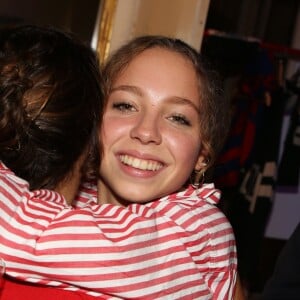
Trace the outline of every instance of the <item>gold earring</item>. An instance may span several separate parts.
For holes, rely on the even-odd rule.
[[[205,171],[201,170],[198,171],[194,170],[194,174],[193,179],[191,184],[194,189],[198,189],[199,188],[203,185],[205,177]]]
[[[205,180],[205,168],[207,165],[207,163],[202,163],[202,166],[203,168],[199,170],[194,170],[193,173],[193,177],[192,182],[191,184],[194,189],[196,189],[200,188],[203,184]]]

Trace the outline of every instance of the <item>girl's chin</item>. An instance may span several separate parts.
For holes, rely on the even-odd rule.
[[[153,201],[161,197],[158,197],[160,196],[156,194],[154,195],[153,193],[151,194],[144,191],[140,191],[139,193],[123,193],[120,195],[119,193],[118,202],[121,204],[119,205],[127,206],[130,204],[135,204],[133,203],[140,204],[145,204],[145,203]]]

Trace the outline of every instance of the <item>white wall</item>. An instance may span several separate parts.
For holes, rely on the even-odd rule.
[[[120,0],[116,0],[116,7],[111,30],[109,45],[109,54],[113,51],[129,40],[137,36],[151,34],[159,34],[182,39],[196,49],[200,50],[208,10],[210,1],[208,0]]]

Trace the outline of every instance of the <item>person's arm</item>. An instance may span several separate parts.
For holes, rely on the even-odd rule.
[[[201,254],[203,244],[197,241],[202,221],[198,214],[202,209],[201,202],[189,200],[185,201],[173,202],[173,198],[145,205],[133,205],[126,208],[120,206],[89,204],[77,209],[67,206],[57,193],[46,191],[29,192],[26,184],[10,174],[6,176],[0,176],[0,256],[6,261],[6,273],[10,276],[31,282],[75,289],[86,289],[98,295],[108,294],[123,298],[144,295],[144,299],[163,299],[162,292],[170,298],[195,292],[201,294],[206,289],[206,285],[194,261],[194,252]],[[235,284],[227,275],[228,257],[220,265],[224,266],[226,275],[225,292]],[[235,278],[235,254],[234,241],[229,241],[232,245],[231,257],[232,277]],[[196,235],[187,231],[177,223],[190,219],[188,228],[196,228]],[[229,240],[234,238],[229,233]],[[218,287],[213,281],[212,286]],[[195,207],[194,202],[200,207]]]

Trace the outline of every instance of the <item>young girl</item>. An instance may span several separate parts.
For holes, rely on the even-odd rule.
[[[236,280],[236,251],[231,226],[215,205],[221,195],[212,184],[201,184],[205,172],[213,163],[225,136],[228,118],[228,107],[221,97],[197,52],[181,41],[162,37],[141,37],[127,44],[114,54],[104,69],[107,92],[107,102],[101,132],[103,147],[103,159],[100,166],[100,179],[98,183],[98,198],[95,186],[86,185],[75,209],[68,211],[58,208],[54,211],[46,210],[35,220],[43,232],[34,232],[39,238],[19,251],[0,248],[0,253],[7,263],[7,273],[19,279],[73,289],[81,289],[102,299],[231,299]],[[195,170],[194,186],[185,186],[193,169]]]

